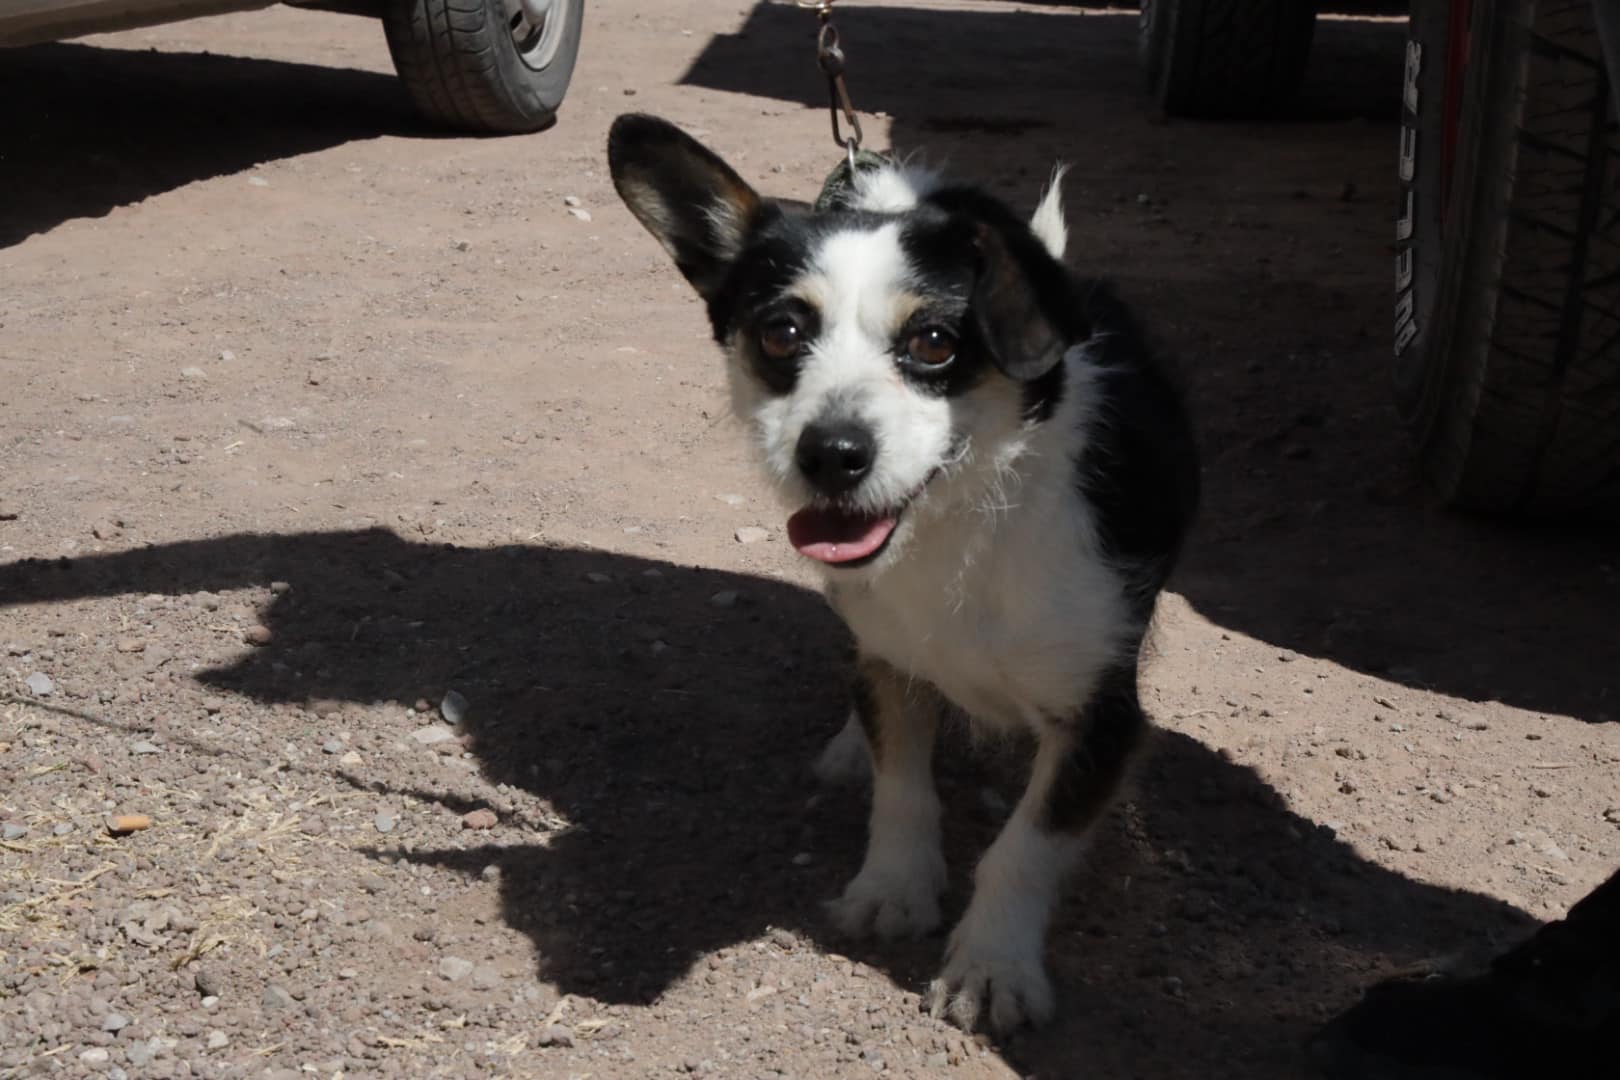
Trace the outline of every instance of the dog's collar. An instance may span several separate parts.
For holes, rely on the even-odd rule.
[[[841,160],[828,176],[814,205],[816,213],[849,208],[850,199],[854,192],[855,173],[876,171],[894,165],[893,159],[889,155],[865,149],[858,149],[852,157]]]

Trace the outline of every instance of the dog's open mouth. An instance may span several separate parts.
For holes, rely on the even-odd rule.
[[[935,468],[914,491],[894,507],[881,512],[863,512],[832,505],[810,505],[792,514],[787,523],[787,533],[791,544],[802,555],[829,565],[848,567],[865,565],[880,555],[889,542],[905,510],[942,470]]]
[[[831,565],[859,564],[876,557],[888,542],[898,523],[899,511],[879,515],[858,513],[830,506],[809,506],[794,513],[787,522],[788,539],[801,555]]]

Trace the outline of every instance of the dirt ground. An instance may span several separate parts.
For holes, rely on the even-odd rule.
[[[1132,795],[1104,823],[1051,936],[1060,1020],[1002,1043],[967,1037],[917,1011],[942,941],[886,946],[838,940],[818,911],[859,865],[865,796],[816,786],[806,763],[842,720],[847,640],[791,551],[731,421],[700,304],[614,197],[602,157],[606,125],[625,109],[659,112],[703,135],[766,191],[807,200],[834,161],[806,13],[787,5],[591,0],[582,58],[558,126],[532,138],[443,138],[413,119],[373,22],[285,9],[178,24],[0,56],[0,518],[0,1076],[992,1077],[1282,1078],[1305,1075],[1301,1040],[1369,980],[1424,958],[1492,946],[1561,911],[1620,863],[1620,582],[1613,534],[1515,528],[1441,514],[1416,480],[1387,393],[1399,23],[1327,19],[1298,115],[1264,127],[1164,122],[1139,90],[1132,12],[993,2],[840,4],[853,90],[876,142],[921,149],[1028,207],[1053,162],[1068,160],[1072,261],[1113,277],[1188,372],[1207,465],[1203,522],[1162,609],[1143,694],[1163,731]],[[942,754],[953,911],[1019,782],[1017,753],[954,742]],[[109,836],[107,814],[149,815],[150,829]]]

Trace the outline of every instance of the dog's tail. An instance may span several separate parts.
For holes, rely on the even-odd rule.
[[[1030,229],[1055,259],[1062,260],[1066,249],[1067,232],[1062,205],[1062,181],[1070,166],[1060,165],[1055,168],[1050,181],[1031,219]]]

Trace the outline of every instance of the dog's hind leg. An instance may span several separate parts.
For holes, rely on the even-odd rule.
[[[932,778],[932,751],[940,713],[940,702],[931,687],[912,683],[882,660],[862,659],[855,711],[868,744],[873,774],[872,802],[868,846],[863,866],[839,899],[829,902],[829,915],[844,933],[859,936],[874,932],[883,937],[916,936],[934,929],[940,922],[938,898],[946,880],[940,833],[940,805]]]
[[[1117,790],[1147,725],[1137,697],[1135,666],[1110,673],[1077,724],[1054,724],[1042,732],[1027,788],[1009,821],[984,855],[975,872],[975,890],[970,905],[951,935],[941,976],[932,983],[927,994],[930,1011],[972,1030],[987,1007],[992,1028],[1006,1032],[1025,1022],[1042,1023],[1051,1017],[1055,1003],[1043,960],[1046,931],[1062,879],[1080,855],[1085,832]]]

